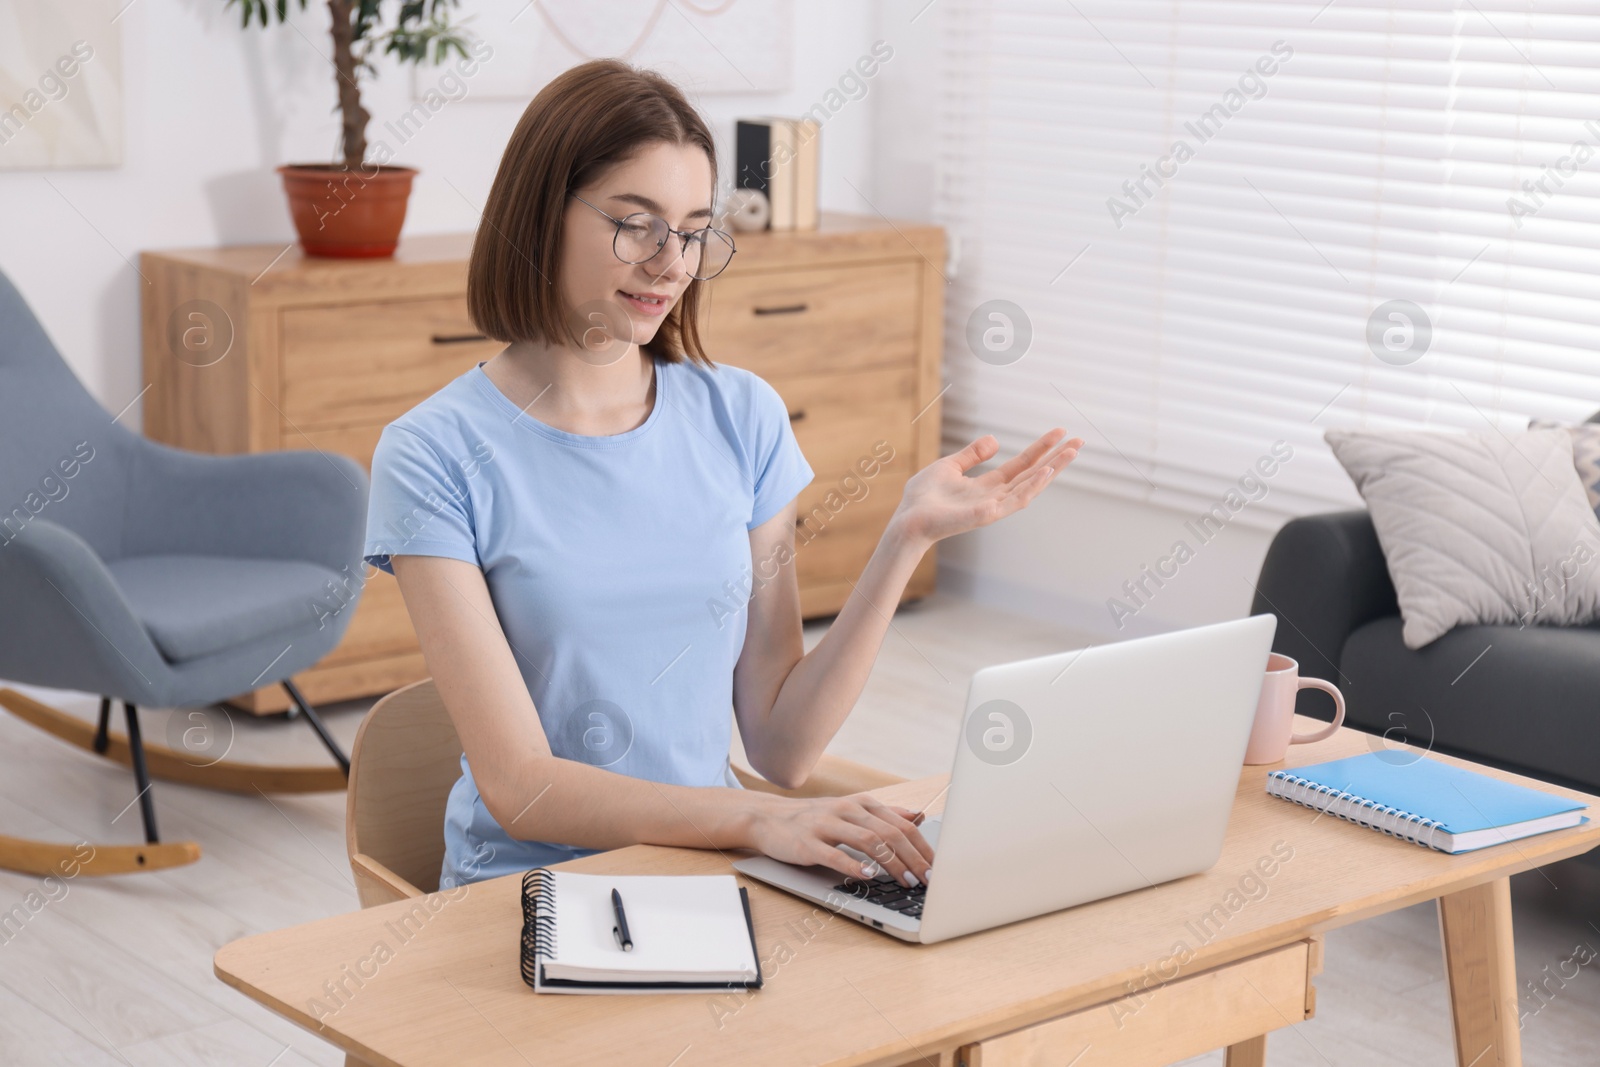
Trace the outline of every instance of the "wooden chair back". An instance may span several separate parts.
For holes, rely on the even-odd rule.
[[[436,891],[444,852],[443,826],[447,796],[461,774],[460,758],[464,749],[431,677],[389,693],[374,704],[360,726],[352,751],[347,798],[347,849],[363,908]]]

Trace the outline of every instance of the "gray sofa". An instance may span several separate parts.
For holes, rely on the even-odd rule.
[[[1272,612],[1280,620],[1273,649],[1299,661],[1303,673],[1334,681],[1347,698],[1347,725],[1592,793],[1600,793],[1600,626],[1461,626],[1416,652],[1403,645],[1396,594],[1368,511],[1357,510],[1300,517],[1284,525],[1271,544],[1259,578],[1253,612]],[[1329,719],[1333,708],[1327,697],[1307,696],[1301,702],[1303,712]]]

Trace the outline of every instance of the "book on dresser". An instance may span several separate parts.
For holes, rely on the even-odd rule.
[[[757,190],[767,196],[770,207],[770,230],[814,230],[818,225],[820,124],[815,120],[765,117],[737,120],[735,139],[735,177],[737,187]]]

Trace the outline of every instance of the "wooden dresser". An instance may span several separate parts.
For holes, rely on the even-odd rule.
[[[297,245],[143,252],[144,433],[181,448],[218,454],[310,447],[349,455],[368,467],[382,427],[502,346],[479,335],[466,314],[465,283],[470,234],[407,237],[392,259],[341,261],[303,257]],[[798,499],[797,568],[805,618],[834,614],[846,600],[912,473],[939,457],[944,235],[939,227],[824,212],[819,230],[736,235],[738,251],[731,266],[712,283],[702,328],[711,359],[751,369],[772,384],[788,403],[793,429],[817,477]],[[395,579],[370,567],[345,639],[325,658],[296,679],[310,701],[327,702],[380,694],[427,676]],[[286,709],[282,687],[272,686],[232,701],[258,714]],[[924,596],[934,588],[935,554],[929,551],[908,587],[906,600]]]

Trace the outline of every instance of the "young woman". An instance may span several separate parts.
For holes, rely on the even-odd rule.
[[[813,479],[776,390],[751,372],[707,359],[695,326],[704,281],[728,265],[733,240],[714,228],[715,146],[703,120],[669,80],[616,61],[594,61],[568,70],[537,94],[512,135],[493,184],[469,263],[468,306],[478,329],[507,345],[385,428],[373,458],[366,560],[396,576],[428,666],[463,743],[462,775],[448,798],[441,888],[637,843],[720,849],[749,847],[781,860],[873,876],[880,866],[907,884],[927,878],[934,854],[915,825],[918,814],[865,795],[800,800],[742,788],[728,764],[733,709],[751,765],[785,788],[802,784],[859,697],[906,582],[934,542],[1024,508],[1082,445],[1057,427],[995,471],[967,477],[999,447],[989,435],[913,475],[852,595],[816,648],[805,654],[794,562],[795,496]],[[872,857],[865,870],[835,845],[843,842]]]

